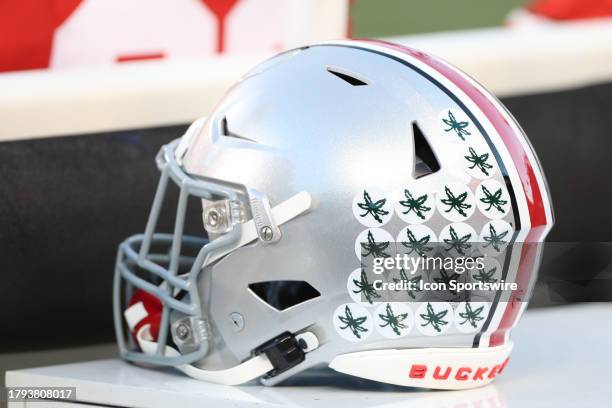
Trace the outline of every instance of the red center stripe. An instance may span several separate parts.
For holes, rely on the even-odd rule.
[[[511,294],[511,299],[521,299],[524,295],[535,269],[537,258],[537,243],[541,240],[547,225],[546,213],[542,197],[542,193],[529,158],[519,139],[523,135],[517,135],[506,118],[494,104],[475,86],[467,79],[463,73],[424,53],[407,47],[372,39],[371,42],[405,53],[433,68],[460,88],[479,108],[493,126],[503,141],[512,159],[521,181],[528,207],[531,224],[531,228],[523,244],[516,281],[518,288],[516,292]],[[491,347],[500,345],[504,343],[505,334],[516,322],[520,309],[519,304],[509,303],[505,310],[498,328],[491,336],[490,343]]]

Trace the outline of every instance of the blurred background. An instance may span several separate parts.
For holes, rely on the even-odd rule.
[[[191,121],[207,113],[227,88],[254,64],[277,52],[311,42],[350,37],[383,38],[430,52],[450,61],[491,89],[517,118],[534,144],[548,179],[557,217],[531,307],[553,306],[577,301],[611,301],[612,182],[609,165],[612,155],[612,0],[569,0],[439,0],[426,2],[413,0],[104,0],[0,0],[0,270],[3,278],[0,287],[0,374],[6,369],[65,362],[115,355],[111,310],[111,285],[117,244],[126,236],[142,231],[158,177],[153,159],[161,145],[181,135]]]
[[[351,13],[354,24],[354,36],[359,37],[384,37],[402,35],[489,27],[507,25],[509,14],[533,2],[526,0],[503,0],[494,2],[483,0],[464,1],[442,0],[427,2],[392,0],[387,0],[380,2],[369,0],[363,1],[357,0],[352,3]]]

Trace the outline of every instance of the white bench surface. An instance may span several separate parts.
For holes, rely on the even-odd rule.
[[[325,369],[305,373],[286,385],[267,387],[256,384],[234,387],[198,382],[172,370],[156,370],[141,368],[113,359],[11,371],[7,372],[6,380],[7,386],[60,386],[77,388],[77,399],[88,406],[119,407],[230,407],[253,406],[261,407],[300,406],[330,407],[367,406],[403,407],[410,402],[419,407],[478,407],[485,408],[518,407],[600,407],[609,406],[612,396],[610,367],[612,363],[612,303],[600,303],[543,309],[528,311],[513,334],[515,348],[506,371],[493,384],[479,389],[464,391],[425,391],[395,387],[354,378]],[[49,406],[47,402],[34,403],[14,403],[11,407]],[[52,406],[73,407],[82,406],[76,402]]]

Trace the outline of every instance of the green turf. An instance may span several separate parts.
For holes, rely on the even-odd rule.
[[[509,11],[527,2],[526,0],[356,0],[352,8],[352,13],[354,26],[353,35],[357,37],[378,37],[427,32],[464,29],[501,25]]]

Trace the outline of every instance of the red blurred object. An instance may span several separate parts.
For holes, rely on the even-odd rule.
[[[352,13],[350,11],[348,14],[347,28],[346,37],[349,38],[353,38],[354,28],[354,21],[352,17]],[[353,9],[351,8],[356,4],[357,0],[349,0],[348,3],[349,5],[349,9]]]
[[[163,307],[161,301],[156,297],[142,290],[136,290],[129,302],[128,306],[132,306],[137,303],[141,302],[148,315],[137,323],[132,330],[132,334],[134,335],[139,331],[142,326],[149,324],[150,326],[150,333],[154,340],[156,340],[159,333],[159,329]]]
[[[274,53],[306,43],[346,36],[348,0],[320,0],[298,1],[256,0],[0,0],[0,72],[33,69],[63,69],[77,67],[108,66],[146,60],[191,60],[219,55],[234,55],[252,53]]]
[[[48,68],[55,29],[61,25],[74,11],[82,0],[22,0],[18,1],[6,0],[0,0],[0,72],[7,71]]]
[[[217,53],[223,53],[225,46],[224,36],[225,30],[225,23],[228,15],[230,11],[236,4],[238,0],[202,0],[210,10],[214,13],[217,18],[218,23],[217,32]]]
[[[612,0],[537,0],[528,6],[528,10],[534,14],[554,20],[574,20],[594,18],[612,16]]]
[[[137,61],[150,60],[163,59],[165,56],[163,52],[159,52],[157,53],[149,53],[139,54],[121,55],[117,56],[116,61],[117,63]]]

